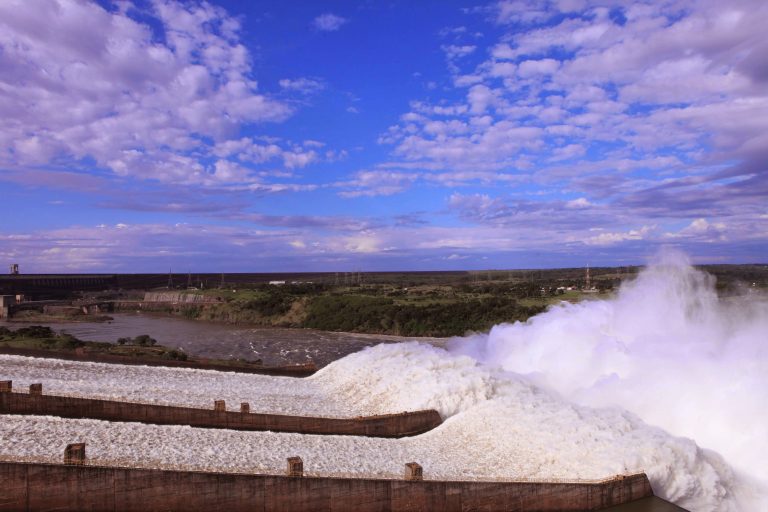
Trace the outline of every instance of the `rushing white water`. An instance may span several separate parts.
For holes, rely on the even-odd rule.
[[[318,436],[264,432],[241,432],[41,417],[0,416],[0,456],[33,457],[59,461],[64,446],[70,442],[86,441],[90,457],[139,465],[181,466],[232,471],[280,472],[287,456],[302,455],[309,472],[399,477],[405,462],[416,461],[423,465],[427,479],[599,479],[642,470],[647,472],[656,493],[694,511],[739,511],[731,495],[737,489],[733,474],[721,457],[701,449],[690,439],[674,437],[620,408],[594,408],[574,404],[517,376],[425,344],[407,343],[399,345],[382,345],[351,355],[325,368],[310,380],[320,396],[335,396],[357,410],[372,413],[436,407],[446,419],[443,425],[425,434],[406,439],[377,439],[348,436]],[[293,397],[288,389],[281,397],[297,411],[308,399],[302,388]]]
[[[0,355],[0,379],[12,379],[14,389],[23,390],[33,383],[41,383],[46,394],[73,396],[203,408],[211,408],[215,400],[224,400],[229,410],[239,410],[240,402],[248,402],[254,412],[313,416],[350,417],[365,413],[355,409],[351,409],[334,397],[326,394],[311,380],[240,373],[166,367],[152,367],[72,361],[5,355]]]
[[[196,464],[210,468],[279,471],[287,455],[302,455],[311,471],[398,476],[405,461],[420,461],[428,478],[555,478],[592,479],[641,470],[646,471],[657,494],[695,512],[768,510],[765,491],[768,402],[768,303],[758,296],[723,301],[715,295],[712,277],[692,269],[680,255],[668,255],[622,287],[614,298],[557,306],[525,323],[497,326],[488,334],[453,340],[451,352],[420,343],[381,345],[347,356],[303,381],[173,369],[130,369],[83,363],[25,362],[20,358],[0,358],[0,372],[27,384],[47,378],[46,386],[68,392],[155,400],[167,403],[204,404],[212,398],[248,399],[259,406],[275,411],[373,414],[435,407],[446,420],[441,427],[412,439],[382,440],[337,436],[318,437],[293,434],[215,432],[185,427],[143,426],[48,418],[0,417],[0,454],[59,457],[62,446],[84,432],[97,456],[171,464]]]
[[[487,334],[456,340],[451,345],[454,352],[468,354],[485,364],[498,365],[576,403],[598,407],[617,406],[632,412],[649,424],[658,426],[675,435],[691,438],[699,445],[719,452],[742,476],[729,485],[744,486],[758,494],[768,480],[768,427],[768,301],[764,296],[753,293],[727,300],[719,299],[714,288],[714,277],[692,268],[686,257],[680,253],[666,252],[661,255],[611,299],[559,305],[525,323],[498,325]],[[768,509],[763,493],[758,509]]]

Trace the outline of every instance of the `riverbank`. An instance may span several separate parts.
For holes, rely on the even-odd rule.
[[[278,328],[234,325],[218,322],[191,320],[178,316],[165,314],[133,313],[112,313],[113,321],[90,323],[83,322],[71,323],[50,322],[44,325],[58,332],[64,332],[84,341],[107,342],[114,344],[122,337],[132,338],[147,333],[157,340],[158,345],[182,350],[189,356],[211,359],[230,360],[238,359],[259,360],[266,366],[293,366],[311,362],[321,368],[347,355],[381,343],[396,343],[413,340],[415,338],[372,334],[331,332],[308,329]],[[443,347],[448,338],[419,338],[417,340]],[[7,323],[0,321],[0,326],[15,329],[24,325],[20,323]]]
[[[303,284],[261,285],[239,290],[199,290],[176,293],[146,293],[145,300],[113,301],[113,307],[116,312],[148,312],[196,320],[219,322],[231,325],[256,327],[313,329],[325,331],[413,337],[450,337],[485,331],[497,323],[523,321],[545,310],[549,305],[564,300],[581,300],[580,294],[565,292],[556,288],[542,288],[525,284],[493,283],[481,285],[447,286],[422,285],[416,286],[369,285],[352,287],[333,287]]]
[[[302,377],[313,374],[318,368],[310,361],[299,365],[264,365],[261,360],[250,361],[241,358],[229,359],[214,359],[188,355],[182,350],[156,345],[156,341],[147,335],[139,336],[133,339],[122,338],[115,344],[105,342],[83,341],[68,333],[56,333],[48,326],[32,326],[20,328],[14,331],[0,325],[0,354],[60,359],[89,362],[201,369]]]
[[[63,315],[42,313],[34,311],[24,311],[15,314],[13,317],[4,319],[7,323],[30,324],[35,323],[39,324],[56,323],[81,323],[104,322],[112,321],[114,317],[107,315],[99,314]]]

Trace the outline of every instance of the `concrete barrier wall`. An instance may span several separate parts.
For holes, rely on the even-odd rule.
[[[187,311],[205,309],[210,307],[215,303],[198,303],[176,302],[144,301],[115,301],[111,303],[111,311],[116,312],[146,312],[169,313],[179,313]]]
[[[0,462],[0,511],[78,510],[131,511],[162,510],[189,511],[330,511],[334,512],[435,511],[505,510],[510,511],[592,511],[626,503],[654,495],[644,473],[599,483],[450,482],[301,477],[230,474],[9,462]]]
[[[145,292],[143,302],[183,303],[196,304],[201,304],[220,303],[222,300],[212,296],[198,293],[180,292]]]
[[[113,421],[136,422],[165,425],[189,425],[195,427],[258,431],[290,432],[309,434],[329,434],[395,438],[420,434],[441,425],[442,419],[437,411],[431,410],[385,415],[343,419],[337,418],[323,418],[227,411],[216,411],[212,400],[210,409],[201,409],[61,396],[7,392],[0,392],[0,414],[47,415],[71,418],[84,418]],[[238,408],[241,404],[229,404]]]

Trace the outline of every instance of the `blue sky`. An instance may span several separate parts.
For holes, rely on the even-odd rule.
[[[554,267],[639,264],[662,246],[679,246],[699,262],[764,262],[768,241],[768,47],[764,35],[768,6],[760,0],[726,2],[677,0],[646,2],[573,0],[541,1],[235,2],[8,0],[0,3],[0,192],[7,218],[0,228],[0,261],[20,263],[25,272],[90,271],[96,272],[205,271],[404,270]]]

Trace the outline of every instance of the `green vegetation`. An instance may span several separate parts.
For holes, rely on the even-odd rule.
[[[585,268],[432,272],[360,272],[281,274],[213,274],[176,280],[188,284],[167,290],[175,294],[183,292],[216,298],[206,303],[192,302],[144,304],[142,310],[178,315],[184,318],[273,327],[288,327],[409,336],[450,336],[485,330],[498,323],[524,321],[554,304],[564,301],[574,302],[605,297],[618,287],[622,281],[634,278],[642,267],[626,266],[622,267],[590,267],[588,283]],[[715,276],[718,293],[723,296],[738,295],[768,288],[768,265],[710,265],[698,267]],[[84,299],[125,301],[124,309],[132,309],[131,301],[141,301],[144,292],[115,291],[110,293],[100,292]],[[124,347],[142,346],[142,342],[124,340]],[[204,283],[206,289],[189,289],[190,283]]]
[[[157,344],[157,340],[148,335],[144,334],[138,336],[134,338],[130,338],[124,337],[117,340],[117,345],[125,345],[148,346],[153,346]]]
[[[33,348],[57,350],[72,350],[94,344],[90,342],[85,342],[78,339],[71,335],[64,333],[57,334],[50,327],[34,325],[33,326],[23,327],[14,331],[0,325],[0,347],[27,348]],[[104,347],[111,344],[106,343],[96,343],[96,347]]]
[[[543,311],[549,305],[564,300],[580,300],[584,297],[580,291],[565,289],[576,285],[551,279],[540,280],[500,279],[509,277],[506,272],[483,275],[500,280],[465,279],[466,273],[455,283],[435,283],[436,275],[430,274],[426,283],[413,279],[415,284],[404,286],[406,274],[397,275],[396,283],[373,283],[339,286],[317,283],[258,284],[235,290],[209,290],[202,292],[219,298],[219,303],[191,306],[187,304],[176,314],[200,319],[278,327],[312,328],[321,330],[388,334],[406,336],[450,336],[485,330],[498,323],[523,321]],[[607,292],[613,288],[613,278],[599,282],[599,291]],[[196,314],[189,315],[188,308],[195,308]]]
[[[105,342],[82,341],[67,333],[57,333],[49,327],[35,325],[12,330],[0,325],[0,348],[40,350],[58,352],[81,351],[82,353],[124,356],[146,358],[158,358],[172,360],[186,361],[189,357],[181,350],[168,348],[156,345],[156,340],[147,335],[141,335],[134,338],[120,338],[117,345]]]
[[[393,299],[359,296],[322,296],[315,299],[310,304],[304,326],[318,329],[357,332],[386,332],[398,335],[419,336],[449,336],[464,333],[469,330],[484,330],[501,321],[525,320],[529,317],[542,311],[543,307],[529,307],[517,305],[516,301],[493,297],[446,303],[398,303]]]

